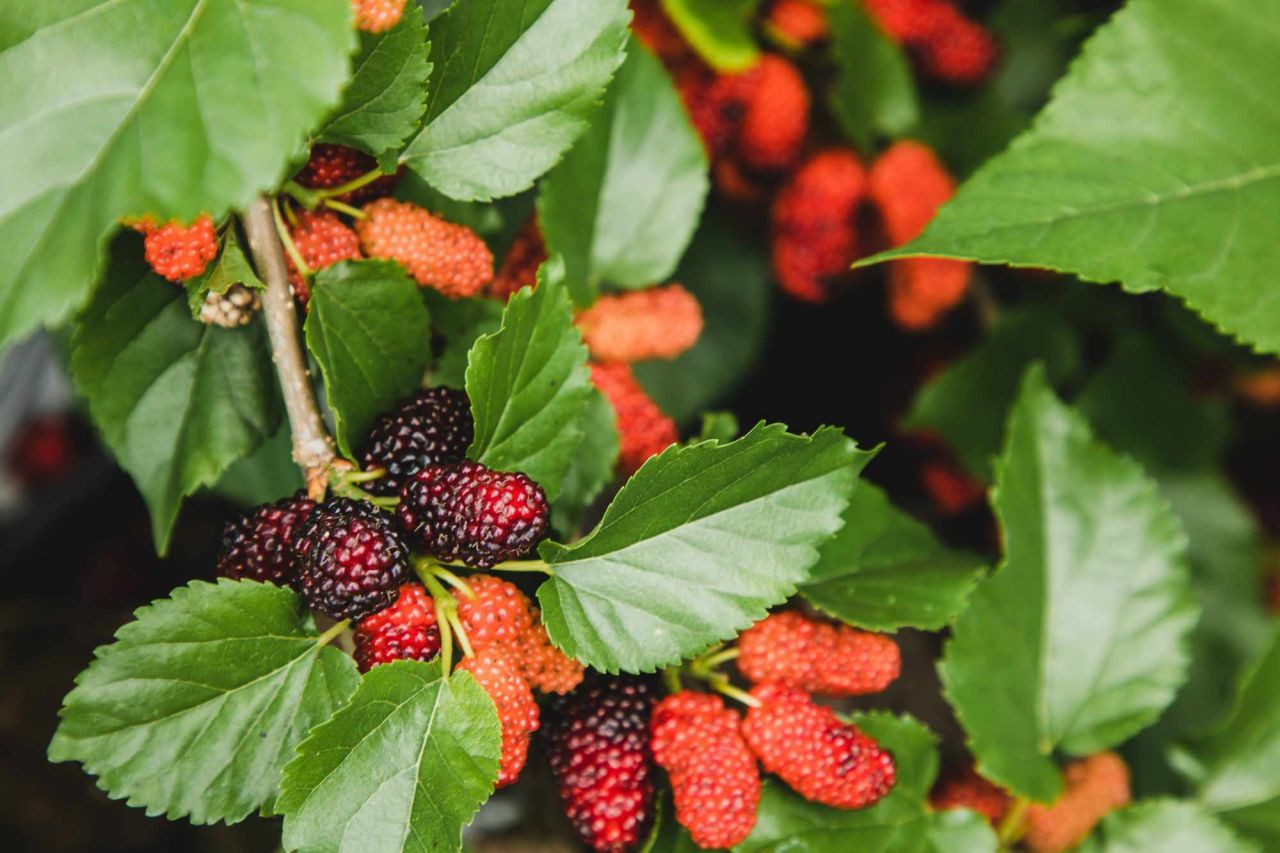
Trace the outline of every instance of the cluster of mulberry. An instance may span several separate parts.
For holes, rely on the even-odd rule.
[[[309,303],[311,279],[315,272],[338,262],[369,257],[398,261],[419,285],[435,289],[452,299],[478,295],[493,283],[493,255],[482,239],[466,226],[451,223],[421,207],[389,197],[396,187],[398,173],[375,176],[378,162],[365,153],[342,145],[316,144],[303,168],[294,177],[294,182],[308,189],[332,193],[354,184],[352,188],[331,197],[342,204],[342,213],[323,207],[312,210],[287,209],[289,242],[288,263],[291,285],[301,306]],[[365,3],[372,16],[379,8],[394,4]],[[362,204],[358,216],[349,208]],[[349,224],[347,212],[356,218]],[[299,259],[306,269],[298,269]]]
[[[818,302],[826,300],[848,276],[852,262],[878,248],[901,245],[917,236],[953,192],[954,182],[931,150],[919,143],[904,140],[889,147],[867,171],[854,152],[845,148],[817,152],[792,174],[776,196],[771,212],[774,273],[783,289],[797,298]],[[890,316],[903,328],[916,331],[931,327],[964,297],[972,268],[971,263],[944,259],[904,259],[888,264]]]

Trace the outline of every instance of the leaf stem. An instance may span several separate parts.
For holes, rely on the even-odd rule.
[[[333,187],[311,190],[318,198],[326,201],[360,189],[377,180],[385,174],[379,169],[375,168],[369,172],[342,184]]]
[[[453,640],[451,627],[446,609],[446,602],[440,598],[436,598],[434,602],[438,629],[441,636],[441,643],[440,656],[442,664],[442,673],[445,677],[449,675],[452,663],[453,651]]]
[[[301,346],[299,324],[289,282],[283,247],[276,229],[271,202],[263,196],[250,205],[243,218],[251,253],[260,276],[267,285],[262,298],[272,352],[290,425],[294,460],[303,473],[309,494],[315,499],[322,499],[326,489],[328,468],[335,458],[334,444],[321,417]]]
[[[457,613],[456,606],[452,606],[446,609],[446,615],[450,625],[458,640],[462,648],[465,657],[474,657],[474,652],[470,644],[464,628]]]
[[[323,202],[324,206],[345,214],[356,219],[365,219],[366,215],[363,211],[355,207],[333,199],[325,199]]]
[[[740,655],[740,650],[735,646],[711,655],[700,660],[708,669],[713,669],[722,664],[736,659]]]
[[[336,623],[316,637],[316,646],[324,646],[328,644],[336,638],[345,630],[350,626],[351,619],[345,619]]]
[[[1011,847],[1020,840],[1025,830],[1025,817],[1030,804],[1029,798],[1020,796],[1015,798],[1012,804],[1001,821],[997,830],[997,838],[1002,847]]]
[[[681,669],[678,665],[665,668],[662,673],[664,684],[669,693],[679,693],[683,688],[680,679],[680,673]]]
[[[489,569],[498,571],[515,572],[536,572],[554,575],[554,571],[547,562],[540,559],[531,559],[529,560],[509,560],[496,563]],[[437,561],[437,565],[458,568],[473,568],[460,561]]]

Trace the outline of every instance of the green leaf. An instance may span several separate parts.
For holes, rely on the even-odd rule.
[[[316,636],[307,609],[297,594],[268,584],[222,579],[215,585],[198,580],[135,612],[135,619],[118,630],[115,642],[97,649],[93,663],[81,673],[63,705],[60,724],[49,748],[50,761],[80,761],[110,796],[172,819],[188,815],[194,823],[235,822],[247,816],[275,795],[283,766],[306,731],[332,714],[356,688],[359,677],[352,659]]]
[[[819,560],[800,590],[805,599],[834,618],[871,630],[892,631],[905,626],[937,631],[952,621],[962,609],[985,567],[980,558],[945,548],[928,528],[894,507],[882,490],[868,482],[860,482],[855,489],[844,515],[845,523],[836,536],[821,547]]]
[[[1055,385],[1075,371],[1081,358],[1076,336],[1054,308],[1016,310],[1005,313],[998,326],[971,351],[933,378],[918,394],[903,424],[910,429],[930,429],[942,434],[971,472],[989,481],[991,474],[991,459],[1000,451],[1006,416],[1018,392],[1019,382],[1029,364],[1043,360]]]
[[[967,809],[954,809],[932,813],[926,817],[925,839],[919,853],[997,853],[1001,848],[995,832],[984,816]]]
[[[1165,289],[1231,334],[1266,351],[1280,352],[1280,324],[1271,308],[1277,300],[1271,272],[1280,262],[1280,245],[1270,236],[1280,222],[1275,201],[1280,190],[1280,117],[1269,95],[1251,82],[1276,66],[1280,32],[1257,24],[1280,16],[1280,0],[1263,0],[1245,7],[1222,0],[1132,0],[1092,37],[1031,128],[969,179],[918,240],[876,258],[928,255],[1066,270],[1092,282],[1120,281],[1131,292]]]
[[[354,460],[376,416],[419,387],[430,358],[430,321],[417,287],[398,263],[369,260],[339,263],[320,270],[316,275],[304,328],[307,344],[323,373],[328,404],[334,416],[338,445],[344,455]]]
[[[602,282],[634,289],[665,281],[675,269],[696,228],[708,191],[707,159],[703,145],[693,129],[679,96],[661,64],[644,48],[633,42],[601,109],[593,113],[590,127],[542,184],[539,197],[539,223],[549,250],[564,257],[568,281],[577,304],[590,305]]]
[[[1138,465],[1095,440],[1081,416],[1060,402],[1047,383],[1042,368],[1030,370],[1010,420],[1005,450],[998,463],[994,501],[1006,548],[1005,564],[975,591],[946,648],[940,672],[948,696],[964,728],[983,775],[1021,795],[1050,802],[1058,795],[1062,779],[1052,751],[1081,755],[1114,746],[1154,722],[1185,681],[1188,663],[1187,641],[1198,616],[1186,562],[1186,537],[1174,512]],[[991,666],[992,649],[1000,649],[1000,666]]]
[[[276,181],[310,129],[337,100],[354,40],[349,3],[336,0],[183,0],[157,4],[134,0],[85,0],[51,3],[41,0],[7,0],[0,9],[0,79],[5,80],[5,95],[0,101],[0,158],[6,165],[0,196],[0,345],[42,324],[62,321],[85,301],[102,265],[109,237],[121,216],[147,214],[190,221],[203,211],[219,216],[230,207],[241,207]]]
[[[227,227],[223,235],[219,253],[215,262],[209,265],[203,274],[184,283],[192,318],[198,320],[207,294],[211,292],[225,295],[233,285],[239,284],[257,290],[265,289],[264,283],[259,280],[252,266],[241,248],[236,227]]]
[[[433,76],[424,129],[407,146],[401,161],[447,195],[462,200],[484,200],[518,193],[551,168],[586,129],[588,115],[623,59],[629,13],[624,0],[469,0],[457,3],[432,21],[431,61],[438,72]]]
[[[831,109],[848,138],[863,151],[870,151],[878,137],[899,137],[909,130],[919,121],[919,109],[914,79],[910,64],[902,49],[879,28],[859,4],[839,2],[826,10],[831,32],[831,50],[837,69],[835,80],[829,94]]]
[[[751,28],[759,0],[661,0],[662,9],[694,49],[707,63],[720,72],[738,72],[746,70],[756,62],[760,54]]]
[[[586,361],[587,351],[573,322],[570,301],[563,280],[563,264],[554,258],[539,268],[537,288],[523,290],[511,297],[504,312],[501,330],[476,341],[469,355],[465,382],[475,423],[475,436],[466,456],[499,471],[521,471],[540,484],[551,499],[556,498],[581,439],[580,424],[590,400],[591,386]]]
[[[378,156],[397,151],[408,137],[417,131],[426,108],[427,85],[432,69],[426,23],[420,14],[405,14],[394,28],[382,34],[361,33],[361,48],[354,61],[352,76],[344,91],[341,103],[316,136],[321,141],[350,146]]]
[[[671,664],[735,635],[792,594],[817,558],[817,546],[837,530],[858,470],[868,457],[837,429],[825,427],[809,438],[790,434],[781,425],[759,425],[740,440],[724,444],[675,445],[646,462],[615,497],[592,534],[571,546],[547,542],[539,550],[555,574],[538,589],[544,622],[553,642],[567,653],[602,671],[645,672]]]
[[[704,328],[696,344],[675,360],[658,360],[634,364],[636,376],[663,411],[678,421],[688,421],[724,399],[746,379],[762,348],[768,330],[770,301],[773,289],[766,250],[760,242],[736,232],[732,218],[708,212],[674,276],[697,298],[703,312]]]
[[[1211,735],[1197,745],[1197,755],[1204,769],[1198,787],[1198,799],[1210,810],[1243,832],[1266,842],[1270,850],[1280,843],[1280,630],[1273,630],[1270,644],[1248,670],[1237,691],[1233,710]]]
[[[1201,469],[1217,463],[1231,431],[1230,415],[1225,401],[1193,397],[1191,367],[1180,364],[1175,356],[1146,335],[1129,333],[1118,341],[1109,360],[1092,376],[1075,403],[1104,440],[1127,452],[1153,470],[1172,471]]]
[[[619,438],[614,410],[601,393],[592,387],[587,405],[583,412],[579,428],[582,437],[563,480],[559,495],[552,501],[551,514],[553,527],[568,539],[578,533],[585,512],[613,480],[615,463],[619,452]]]
[[[250,507],[274,501],[305,487],[302,475],[292,457],[291,433],[286,424],[273,436],[263,441],[253,453],[233,463],[211,489],[216,493],[244,507]]]
[[[439,662],[395,661],[367,672],[353,698],[328,721],[318,727],[298,746],[296,758],[287,765],[277,810],[284,815],[283,844],[286,850],[327,851],[424,851],[461,850],[461,832],[493,790],[501,749],[500,727],[492,701],[468,672],[457,672],[442,678]]]
[[[939,769],[936,738],[928,728],[910,717],[898,717],[882,712],[855,714],[851,721],[893,753],[898,773],[898,782],[888,796],[872,807],[858,810],[840,810],[807,801],[775,780],[767,780],[764,786],[756,826],[747,840],[734,848],[737,853],[763,853],[767,851],[794,853],[822,853],[857,850],[861,853],[919,850],[926,830],[926,798]]]
[[[478,298],[454,300],[429,289],[421,292],[427,302],[434,332],[444,341],[430,370],[435,383],[457,388],[464,387],[469,350],[481,336],[494,334],[500,329],[506,303],[493,299]]]
[[[704,412],[701,419],[701,426],[697,435],[690,443],[705,441],[730,442],[739,436],[741,431],[737,417],[732,412]]]
[[[1079,849],[1079,853],[1181,853],[1260,853],[1262,848],[1239,837],[1228,827],[1193,802],[1162,799],[1143,802],[1108,815],[1093,834]]]
[[[125,234],[117,241],[111,267],[80,320],[72,341],[71,368],[77,389],[88,401],[91,416],[122,467],[130,473],[148,505],[156,548],[163,554],[183,497],[217,481],[233,462],[247,455],[280,427],[280,410],[267,339],[260,321],[234,331],[192,321],[181,290],[156,276],[141,257],[138,235]]]

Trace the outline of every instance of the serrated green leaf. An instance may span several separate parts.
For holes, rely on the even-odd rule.
[[[1142,802],[1108,815],[1093,834],[1079,849],[1079,853],[1197,853],[1262,853],[1261,847],[1240,837],[1194,802],[1161,799]]]
[[[1094,282],[1120,281],[1129,291],[1168,290],[1227,332],[1270,352],[1280,352],[1280,326],[1272,309],[1279,298],[1270,273],[1280,261],[1280,247],[1271,236],[1280,225],[1280,116],[1269,94],[1250,82],[1276,61],[1280,32],[1257,23],[1280,16],[1280,0],[1265,0],[1245,6],[1225,0],[1132,0],[1092,37],[1031,128],[966,182],[920,238],[877,259],[915,255],[944,256],[1068,271]]]
[[[337,442],[343,454],[354,460],[376,416],[419,387],[430,358],[430,319],[417,287],[397,262],[368,260],[342,262],[319,270],[314,281],[304,329],[307,345],[322,370],[328,404],[334,416]]]
[[[0,9],[0,74],[6,85],[0,104],[0,156],[6,164],[0,188],[0,344],[43,324],[63,320],[85,301],[102,265],[110,235],[121,216],[147,214],[190,221],[203,211],[219,216],[230,207],[242,207],[276,180],[310,128],[335,102],[347,73],[347,56],[355,41],[346,0],[80,0],[70,3],[41,0],[7,0]]]
[[[567,538],[571,538],[579,532],[583,514],[613,480],[615,463],[619,452],[619,437],[613,408],[600,392],[593,387],[579,427],[582,438],[563,480],[559,495],[551,504],[552,527]]]
[[[354,61],[351,78],[344,90],[340,104],[316,136],[319,141],[347,145],[380,157],[389,152],[396,152],[418,128],[426,109],[427,86],[432,70],[427,30],[423,15],[405,14],[397,25],[387,32],[376,34],[362,32],[360,50]]]
[[[1051,380],[1056,383],[1075,371],[1080,361],[1079,345],[1075,334],[1055,310],[1029,309],[1005,313],[998,326],[972,350],[933,378],[918,394],[903,424],[910,429],[930,429],[942,434],[971,472],[989,481],[992,460],[999,451],[1003,437],[1005,421],[1027,366],[1039,360],[1046,364]]]
[[[770,302],[773,290],[766,251],[761,243],[735,231],[733,218],[709,210],[674,276],[697,298],[703,312],[704,328],[696,344],[676,359],[635,363],[635,374],[663,411],[678,421],[688,421],[724,399],[744,381],[761,350],[768,331]]]
[[[845,524],[835,536],[821,547],[820,559],[799,591],[806,600],[833,617],[869,630],[892,631],[905,626],[937,631],[952,621],[965,605],[985,566],[979,557],[950,550],[941,544],[928,528],[894,507],[882,490],[868,482],[860,482],[855,489],[845,513]]]
[[[596,530],[574,545],[545,542],[539,551],[555,573],[538,590],[544,623],[554,644],[600,671],[646,672],[671,664],[735,635],[792,594],[817,558],[817,546],[837,529],[858,469],[871,455],[860,451],[836,428],[823,428],[809,438],[790,434],[782,426],[761,424],[741,439],[728,444],[675,445],[646,462],[615,497]]]
[[[898,717],[882,712],[855,714],[851,721],[893,753],[898,774],[896,786],[883,800],[868,809],[840,810],[807,801],[775,780],[765,781],[755,827],[748,839],[734,848],[735,853],[763,853],[767,851],[794,853],[837,853],[850,850],[870,853],[918,851],[925,838],[926,798],[939,769],[936,738],[930,730],[909,716]]]
[[[1270,644],[1248,669],[1237,690],[1233,710],[1211,735],[1196,745],[1196,754],[1204,768],[1197,793],[1199,801],[1207,808],[1243,832],[1267,843],[1269,849],[1280,843],[1280,630],[1273,630]]]
[[[366,674],[352,699],[327,722],[317,727],[298,747],[296,758],[287,765],[277,810],[284,815],[283,846],[290,851],[358,851],[362,853],[461,850],[461,831],[492,792],[499,765],[501,733],[493,702],[468,672],[456,672],[444,679],[438,662],[397,661],[376,667]]]
[[[538,202],[539,224],[550,252],[562,255],[575,303],[589,306],[602,283],[638,289],[663,282],[673,273],[697,226],[709,185],[705,150],[665,69],[646,49],[633,41],[601,108],[592,115],[590,128],[542,182]]]
[[[1040,801],[1054,801],[1062,785],[1053,750],[1079,755],[1111,747],[1155,721],[1185,681],[1188,663],[1187,641],[1199,615],[1186,564],[1186,537],[1175,514],[1139,465],[1095,441],[1082,417],[1059,401],[1039,367],[1029,371],[1010,420],[1005,450],[997,465],[994,505],[1007,551],[1003,567],[978,587],[956,624],[939,669],[946,692],[967,734],[982,774],[1016,793]],[[990,666],[992,649],[1000,649],[1000,667]]]
[[[995,832],[984,816],[967,809],[952,809],[932,813],[925,818],[924,839],[918,853],[998,853],[1001,847]]]
[[[835,80],[829,94],[829,103],[846,136],[863,151],[869,151],[878,137],[897,138],[905,133],[919,121],[919,108],[912,68],[903,50],[880,29],[860,5],[852,3],[837,3],[826,10],[831,32],[831,53],[837,68]]]
[[[662,9],[694,49],[709,65],[721,72],[738,72],[746,70],[756,62],[761,55],[751,28],[760,0],[661,0]]]
[[[239,284],[257,290],[262,290],[266,287],[260,280],[241,248],[236,227],[230,226],[225,229],[217,259],[198,277],[185,281],[183,285],[187,293],[188,305],[192,318],[198,320],[207,294],[211,292],[225,295],[233,285]]]
[[[470,398],[476,434],[466,456],[496,470],[523,472],[542,486],[550,499],[557,497],[581,437],[580,424],[590,400],[591,386],[586,361],[587,351],[573,322],[569,297],[563,281],[563,265],[555,257],[539,268],[537,288],[520,290],[508,302],[499,332],[478,339],[469,353],[465,387]]]
[[[247,455],[279,428],[281,414],[266,336],[260,321],[234,330],[200,324],[191,319],[182,291],[155,275],[141,257],[140,238],[127,233],[117,240],[108,273],[83,314],[72,342],[71,369],[78,391],[88,400],[90,415],[122,467],[131,474],[148,505],[156,548],[163,554],[182,500],[202,487],[214,484],[233,462]]]
[[[114,643],[101,647],[64,701],[60,724],[49,748],[50,761],[80,761],[110,796],[172,819],[187,816],[195,823],[242,820],[275,795],[283,766],[306,731],[325,719],[355,691],[359,677],[351,658],[324,644],[316,635],[305,605],[296,593],[267,584],[221,579],[216,585],[197,580],[135,612],[135,619],[118,630]]]
[[[1150,469],[1169,472],[1202,469],[1217,462],[1231,433],[1230,414],[1225,401],[1193,397],[1191,369],[1147,335],[1130,333],[1118,340],[1108,361],[1091,376],[1075,403],[1104,440],[1132,455]]]
[[[459,200],[485,200],[519,193],[552,167],[586,129],[588,115],[623,59],[629,13],[624,0],[469,0],[457,3],[432,21],[431,60],[435,70],[428,99],[425,127],[407,146],[401,161],[442,192]]]
[[[263,441],[253,453],[233,463],[211,489],[217,494],[245,507],[271,502],[302,489],[305,485],[300,470],[292,458],[291,434],[286,423],[274,436]]]

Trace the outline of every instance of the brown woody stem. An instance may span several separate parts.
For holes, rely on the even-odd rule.
[[[334,445],[320,414],[301,346],[299,324],[289,283],[284,250],[276,231],[271,202],[262,196],[250,205],[243,218],[250,249],[258,272],[266,284],[262,300],[273,356],[291,429],[294,461],[303,472],[309,494],[315,499],[323,498],[327,486],[328,470],[335,457]]]

